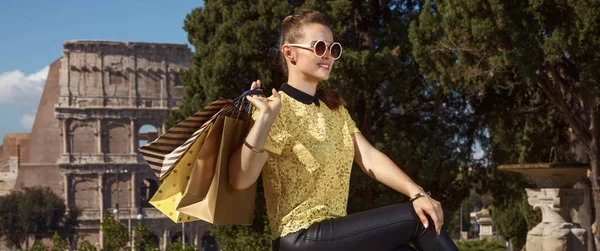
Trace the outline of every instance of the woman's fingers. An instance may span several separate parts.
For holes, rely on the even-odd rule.
[[[440,203],[432,198],[426,197],[428,198],[423,198],[414,202],[415,211],[423,224],[424,227],[427,228],[429,227],[428,223],[427,215],[432,219],[436,233],[439,235],[441,231],[444,220],[443,211]]]
[[[250,90],[254,90],[255,89],[260,88],[261,84],[261,81],[259,80],[254,81],[252,82]]]
[[[444,220],[444,215],[442,207],[440,202],[437,202],[439,201],[434,200],[434,204],[437,209],[438,213],[440,216],[441,223],[443,224]]]
[[[439,202],[433,199],[430,199],[431,205],[432,207],[426,209],[427,213],[432,219],[434,223],[436,232],[439,236],[444,220],[443,211]]]
[[[428,208],[427,213],[432,219],[433,220],[436,233],[439,234],[441,229],[442,222],[440,219],[440,217],[436,209],[432,208]]]
[[[245,97],[252,105],[259,109],[259,111],[264,112],[268,109],[267,105],[269,102],[269,100],[265,97],[261,95],[249,95]]]
[[[262,100],[261,96],[255,95],[249,95],[245,97],[248,98],[253,98],[253,100],[248,99],[250,102],[251,103],[257,107],[258,107],[256,102],[261,101],[265,102]],[[250,90],[252,90],[260,88],[261,82],[260,80],[255,80],[257,81],[253,81],[251,85]],[[258,99],[258,100],[256,99],[257,97]]]
[[[257,108],[261,112],[271,112],[278,113],[281,106],[281,97],[279,93],[273,87],[272,92],[273,95],[271,100],[263,95],[262,94],[256,95],[250,95],[246,96],[249,102]],[[260,80],[255,80],[257,81],[252,82],[251,89],[255,89],[260,88],[261,82]]]
[[[259,108],[261,104],[258,104],[263,102],[261,101],[256,99],[256,98],[249,95],[245,97],[247,98],[246,99],[253,105],[258,108]]]
[[[443,226],[444,222],[444,213],[440,202],[434,200],[436,207],[438,211],[439,217],[440,218],[438,234],[440,234],[442,226]]]
[[[417,215],[421,221],[425,229],[429,228],[428,227],[428,220],[425,214],[424,210],[419,209],[415,210],[415,211]]]

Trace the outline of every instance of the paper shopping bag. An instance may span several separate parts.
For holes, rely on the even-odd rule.
[[[223,133],[224,120],[225,116],[218,116],[210,130],[204,143],[196,156],[195,162],[191,163],[193,167],[187,187],[183,196],[177,207],[178,209],[184,207],[197,203],[205,199],[214,178],[218,156],[219,154]]]
[[[176,223],[186,222],[198,220],[198,218],[176,211],[176,207],[184,194],[188,183],[193,166],[187,163],[193,163],[207,136],[207,133],[201,133],[197,138],[182,156],[180,161],[175,165],[170,173],[162,182],[158,190],[150,200],[149,203],[151,204],[160,211]],[[212,123],[207,126],[207,130],[210,131]]]
[[[232,101],[225,99],[219,99],[195,114],[185,119],[152,142],[148,143],[138,149],[155,174],[162,180],[171,172],[176,163],[180,160],[182,156],[196,139],[201,134],[207,129],[207,125],[213,122],[220,113],[230,111],[233,109]]]
[[[177,211],[203,220],[215,224],[228,224],[247,225],[252,224],[256,191],[256,183],[244,190],[236,190],[229,184],[228,173],[228,169],[229,159],[234,150],[242,146],[245,137],[250,128],[251,124],[250,120],[246,118],[243,119],[221,115],[224,120],[223,130],[217,158],[216,167],[212,181],[204,198],[194,203],[187,205],[182,203],[178,206]],[[199,167],[197,164],[194,168]],[[196,164],[201,163],[197,161]]]

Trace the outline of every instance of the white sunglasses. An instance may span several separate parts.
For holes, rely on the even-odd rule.
[[[321,40],[317,40],[314,44],[287,44],[290,46],[294,47],[298,47],[307,49],[311,49],[317,57],[321,58],[324,57],[327,52],[327,49],[329,49],[330,54],[334,61],[340,58],[342,53],[342,47],[340,43],[336,42],[331,43],[329,44],[326,42]]]

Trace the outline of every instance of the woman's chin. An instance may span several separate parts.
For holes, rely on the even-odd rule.
[[[327,72],[328,73],[322,72],[320,72],[316,74],[306,74],[305,77],[307,80],[316,81],[316,82],[321,81],[328,80],[330,76],[331,75]]]
[[[328,80],[330,76],[330,74],[320,74],[313,77],[319,81],[321,81]]]

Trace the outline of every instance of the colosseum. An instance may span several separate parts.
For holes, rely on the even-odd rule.
[[[137,150],[140,145],[152,140],[165,131],[164,118],[169,111],[177,108],[184,94],[178,71],[190,66],[192,51],[184,44],[95,41],[66,41],[63,46],[63,56],[51,64],[31,134],[7,134],[0,149],[0,183],[0,193],[5,193],[11,189],[17,190],[31,186],[46,186],[63,197],[68,207],[76,206],[82,210],[78,233],[87,235],[86,239],[99,248],[103,248],[103,237],[100,228],[100,221],[106,212],[111,212],[125,226],[131,229],[140,221],[152,231],[162,251],[174,240],[183,236],[186,242],[205,247],[201,250],[216,250],[214,240],[208,235],[208,225],[200,221],[176,225],[148,203],[158,186],[159,182]]]

